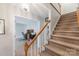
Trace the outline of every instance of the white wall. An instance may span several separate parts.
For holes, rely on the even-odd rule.
[[[14,55],[15,51],[13,47],[14,47],[16,46],[12,44],[15,42],[15,25],[14,27],[15,23],[15,16],[19,16],[24,17],[29,16],[22,11],[24,10],[22,10],[18,7],[13,4],[0,4],[0,19],[5,19],[5,35],[0,35],[0,57],[2,55],[6,55],[6,56],[10,55]],[[14,52],[14,53],[13,54],[13,52]]]
[[[21,6],[18,5],[20,4],[0,4],[0,19],[5,19],[5,35],[0,35],[0,55],[7,55],[5,56],[10,55],[16,55],[14,54],[15,52],[15,44],[14,46],[15,42],[15,16],[20,16],[26,18],[32,18],[33,14],[32,15],[29,11],[29,13],[25,12],[22,8],[21,10]],[[35,14],[36,17],[39,16],[39,13],[35,12],[36,16]],[[36,9],[35,10],[36,12]],[[32,10],[32,12],[33,12],[33,11]],[[40,18],[41,20],[41,17]],[[42,18],[42,20],[43,20],[43,19]],[[14,43],[14,44],[13,45],[13,43]],[[13,49],[13,47],[14,47],[14,48]],[[14,52],[14,53],[13,54],[13,52]]]
[[[12,34],[10,28],[10,21],[8,20],[10,20],[9,16],[9,12],[8,7],[6,4],[0,4],[0,19],[5,19],[5,35],[0,35],[0,55],[12,55],[13,48],[12,39],[11,37],[13,36],[10,34]],[[9,38],[9,36],[10,36],[10,37]]]
[[[55,7],[53,7],[49,4],[44,4],[46,7],[50,9],[50,17],[51,15],[50,20],[51,20],[50,25],[50,34],[51,32],[51,35],[54,30],[58,21],[59,21],[60,15],[54,8]],[[59,4],[55,3],[54,6],[59,9],[59,12],[60,10],[57,5]]]
[[[0,35],[0,55],[6,55],[7,57],[8,55],[14,55],[14,53],[13,52],[15,52],[15,49],[13,47],[15,47],[15,45],[14,44],[15,44],[15,16],[20,16],[26,18],[27,16],[28,18],[32,18],[33,14],[30,13],[26,13],[23,11],[23,9],[19,8],[18,6],[16,6],[16,4],[0,4],[0,19],[5,19],[5,35]],[[58,20],[59,20],[60,15],[58,13],[54,8],[52,8],[52,6],[48,4],[44,4],[47,8],[50,9],[51,12],[51,31],[50,31],[52,33],[53,30],[54,30],[55,27]],[[43,20],[44,18],[41,17],[40,18],[38,17],[40,21],[41,20],[42,23],[44,20]],[[43,14],[42,13],[39,15],[39,13],[37,14],[37,12],[36,12],[36,15],[40,16],[40,15],[45,15],[44,13]],[[45,17],[49,15],[46,15]],[[42,8],[41,6],[40,8]],[[43,9],[42,12],[43,12]],[[48,14],[48,12],[47,13]],[[14,44],[13,43],[14,43]]]
[[[40,43],[44,41],[43,45],[44,44],[45,44],[49,43],[47,42],[50,38],[52,36],[49,36],[53,33],[54,29],[55,28],[58,21],[60,17],[60,14],[54,9],[55,8],[50,5],[51,4],[45,3],[47,4],[43,4],[41,5],[45,6],[48,11],[49,12],[43,13],[46,14],[49,16],[49,20],[52,21],[48,24],[49,28],[49,35],[47,31],[48,31],[47,27],[45,31],[43,32],[46,32],[41,34],[42,38],[41,36],[42,41],[41,39]],[[44,24],[44,19],[46,18],[43,18],[39,21],[43,24]],[[58,4],[54,4],[55,7],[59,9],[59,11],[61,10],[58,8]]]
[[[61,3],[61,13],[64,14],[75,11],[77,10],[78,4],[76,3]]]
[[[61,6],[57,3],[53,3],[53,4],[57,10],[61,13],[61,7],[60,9]]]

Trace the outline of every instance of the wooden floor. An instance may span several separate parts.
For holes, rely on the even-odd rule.
[[[15,56],[25,56],[24,49],[25,40],[18,40],[20,39],[16,40],[15,47]]]
[[[26,41],[27,40],[18,40],[20,39],[16,40],[15,47],[15,56],[25,56],[25,54],[24,51],[25,53],[24,49],[24,45]],[[31,50],[28,52],[28,56],[41,56],[40,55],[39,49],[37,49],[37,52],[35,48],[32,48],[32,53]],[[34,50],[33,51],[33,49],[34,49]],[[29,54],[30,52],[30,55]]]

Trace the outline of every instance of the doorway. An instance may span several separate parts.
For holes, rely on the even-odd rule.
[[[24,56],[24,44],[26,41],[26,40],[22,34],[22,32],[26,32],[27,30],[32,29],[35,31],[33,32],[38,32],[40,28],[40,21],[38,20],[25,18],[17,16],[15,18],[15,30],[16,34],[15,45],[15,55],[18,56]]]

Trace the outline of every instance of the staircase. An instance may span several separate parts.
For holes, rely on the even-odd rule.
[[[79,28],[77,22],[76,12],[70,12],[72,13],[68,13],[66,14],[61,16],[59,21],[58,24],[57,24],[55,29],[53,33],[52,32],[52,36],[50,40],[49,40],[47,45],[45,45],[45,51],[42,51],[40,55],[43,56],[79,56]]]

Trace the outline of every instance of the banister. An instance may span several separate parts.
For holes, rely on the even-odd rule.
[[[76,12],[77,18],[77,22],[79,27],[79,8]]]
[[[45,23],[38,33],[36,35],[32,40],[30,43],[25,42],[24,48],[25,52],[26,57],[27,56],[28,50],[31,46],[36,40],[38,37],[43,31],[46,27],[50,21],[49,21],[45,22]]]
[[[60,13],[55,6],[51,3],[50,4],[61,16],[61,6],[58,2],[58,4],[60,8]]]

